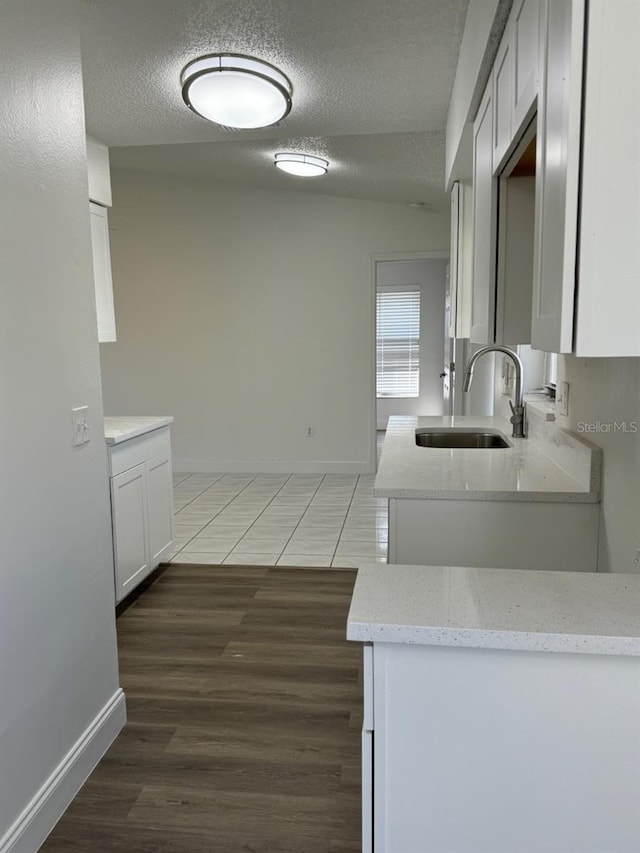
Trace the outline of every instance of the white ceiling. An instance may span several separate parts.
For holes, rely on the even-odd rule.
[[[444,191],[444,129],[468,0],[83,0],[82,39],[88,133],[110,146],[112,167],[209,178],[247,185],[317,192],[405,203],[423,201],[433,209],[447,206]],[[254,131],[226,131],[192,113],[182,101],[179,79],[183,66],[197,56],[218,52],[246,53],[276,64],[293,81],[293,110],[279,126]],[[327,157],[332,162],[328,176],[304,180],[282,174],[272,166],[276,150],[296,150]]]

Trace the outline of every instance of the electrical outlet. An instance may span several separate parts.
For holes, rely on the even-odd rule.
[[[72,443],[74,447],[84,445],[90,441],[89,432],[90,427],[88,421],[88,406],[81,406],[72,409]]]
[[[564,416],[568,416],[569,412],[569,383],[564,381],[558,383],[556,390],[556,410],[559,415]]]
[[[305,427],[305,436],[308,437],[313,437],[314,435],[314,427],[312,426],[309,426]]]

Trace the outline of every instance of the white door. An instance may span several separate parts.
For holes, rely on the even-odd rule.
[[[375,261],[376,302],[379,308],[384,294],[413,293],[418,299],[419,305],[417,346],[412,346],[411,356],[407,355],[409,347],[400,317],[396,325],[392,319],[384,332],[380,311],[376,311],[376,341],[377,345],[376,390],[377,429],[385,429],[388,418],[392,415],[439,415],[443,413],[443,389],[442,382],[445,323],[445,297],[446,275],[449,257]],[[407,383],[407,361],[411,359],[412,382]],[[409,301],[416,305],[414,298]]]

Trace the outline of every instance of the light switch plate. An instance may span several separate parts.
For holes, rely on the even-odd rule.
[[[72,443],[74,447],[83,445],[89,442],[90,438],[89,435],[88,410],[88,406],[83,406],[72,408]]]

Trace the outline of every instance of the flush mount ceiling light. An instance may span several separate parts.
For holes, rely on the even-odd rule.
[[[310,155],[295,153],[277,153],[275,156],[275,166],[281,170],[293,175],[304,177],[320,176],[327,173],[329,164],[328,160],[318,157]]]
[[[276,123],[288,114],[292,105],[292,85],[288,78],[278,69],[266,62],[247,56],[232,54],[217,54],[202,57],[191,62],[184,68],[181,77],[183,99],[190,108],[204,118],[227,127],[244,129],[265,127]]]

